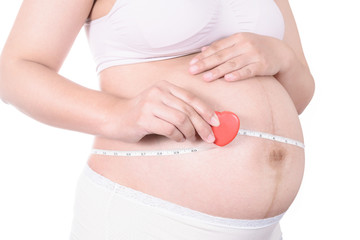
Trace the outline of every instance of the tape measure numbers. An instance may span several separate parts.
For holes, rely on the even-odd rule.
[[[92,154],[112,156],[125,156],[129,157],[138,156],[162,156],[177,155],[191,153],[212,149],[218,146],[212,145],[208,147],[194,148],[173,149],[167,150],[150,150],[124,151],[110,150],[96,149],[92,149]],[[274,141],[293,145],[301,148],[305,147],[303,143],[293,139],[262,132],[254,131],[243,129],[239,129],[237,135],[249,136],[253,137],[257,137]]]

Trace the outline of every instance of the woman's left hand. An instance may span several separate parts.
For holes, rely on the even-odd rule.
[[[273,76],[282,71],[287,70],[289,63],[289,56],[292,57],[295,55],[291,49],[282,41],[278,39],[266,36],[250,33],[238,33],[229,37],[216,41],[210,45],[202,48],[202,52],[197,55],[191,60],[189,69],[190,73],[195,74],[204,73],[203,77],[205,81],[213,81],[224,77],[225,80],[232,81],[242,80],[257,76]]]

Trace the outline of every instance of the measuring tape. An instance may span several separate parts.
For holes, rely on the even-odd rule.
[[[107,150],[97,149],[92,149],[92,154],[112,156],[125,156],[129,157],[138,156],[162,156],[177,155],[189,153],[193,153],[197,152],[212,149],[217,147],[214,145],[210,145],[212,146],[197,148],[190,148],[163,150],[148,150],[126,151]],[[304,149],[305,145],[301,142],[280,136],[274,135],[267,133],[261,132],[242,129],[239,129],[237,135],[249,136],[253,137],[257,137],[274,141],[293,145]]]

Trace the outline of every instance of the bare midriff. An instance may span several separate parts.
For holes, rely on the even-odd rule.
[[[304,150],[300,147],[259,138],[246,136],[237,136],[229,145],[200,152],[170,156],[122,157],[95,155],[90,156],[89,165],[93,170],[117,183],[194,210],[220,217],[246,219],[260,219],[276,216],[286,211],[293,201],[300,187],[304,169]],[[159,81],[166,80],[195,94],[217,111],[233,111],[241,120],[241,128],[278,135],[303,142],[303,136],[297,112],[291,98],[281,84],[273,77],[258,77],[236,82],[227,82],[222,79],[211,82],[205,82],[200,75],[190,75],[188,68],[192,55],[167,60],[110,67],[99,74],[102,91],[124,98],[132,98]],[[136,143],[131,143],[98,137],[94,140],[94,148],[125,151],[140,150],[158,150],[208,146],[209,144],[197,137],[197,141],[176,142],[160,135],[148,135]]]

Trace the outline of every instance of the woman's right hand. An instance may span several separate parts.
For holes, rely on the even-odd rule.
[[[122,133],[121,140],[128,142],[137,142],[146,135],[151,134],[155,134],[162,135],[177,142],[181,142],[187,140],[196,141],[196,132],[205,141],[209,143],[213,143],[215,139],[210,125],[217,126],[220,124],[217,116],[212,108],[202,100],[193,94],[184,89],[165,81],[160,81],[151,87],[145,90],[135,97],[128,100],[125,109],[121,115],[112,120],[112,134]]]

